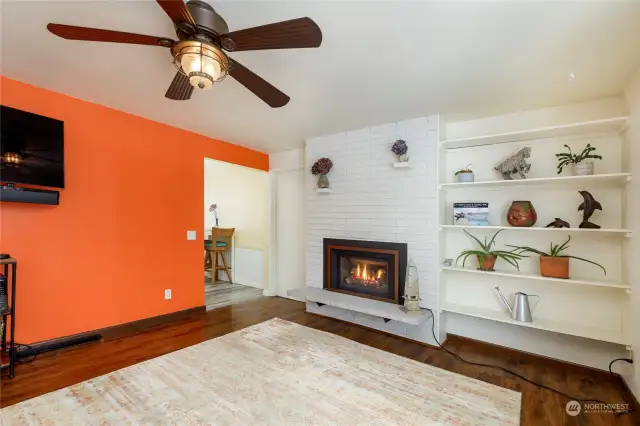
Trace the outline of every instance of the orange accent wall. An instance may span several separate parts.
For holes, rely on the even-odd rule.
[[[18,260],[16,339],[21,343],[31,343],[137,320],[203,305],[203,238],[204,157],[211,158],[268,171],[268,155],[20,82],[0,76],[0,104],[65,121],[65,189],[61,190],[60,206],[52,206],[1,202],[0,207],[0,251],[9,253]],[[198,241],[186,241],[186,230],[197,230]],[[172,300],[164,300],[165,288],[172,288]]]

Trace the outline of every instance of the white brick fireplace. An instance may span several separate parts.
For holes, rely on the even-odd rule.
[[[323,238],[333,238],[408,243],[408,258],[413,260],[418,269],[420,286],[421,306],[435,309],[437,305],[438,244],[437,239],[438,207],[437,203],[438,179],[437,166],[438,116],[429,116],[310,139],[306,141],[305,167],[306,224],[307,286],[323,289]],[[394,320],[386,322],[380,317],[338,307],[307,302],[307,309],[312,312],[356,323],[423,342],[433,344],[430,319],[418,326]],[[331,193],[316,193],[317,178],[308,172],[315,161],[322,157],[329,157],[335,165],[328,175],[331,185]],[[409,146],[410,168],[397,169],[392,166],[396,159],[390,151],[390,145],[398,139],[405,140]]]

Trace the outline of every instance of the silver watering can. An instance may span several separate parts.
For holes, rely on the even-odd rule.
[[[531,313],[535,308],[540,300],[540,297],[536,295],[528,295],[519,291],[515,295],[514,307],[510,306],[506,298],[497,285],[494,288],[511,314],[512,319],[522,322],[531,322],[533,321]],[[537,300],[533,308],[530,308],[529,303],[529,297],[535,297]]]

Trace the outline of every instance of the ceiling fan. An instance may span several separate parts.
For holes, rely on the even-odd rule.
[[[92,28],[49,23],[47,27],[50,32],[65,39],[161,46],[170,49],[174,64],[178,70],[165,95],[170,100],[186,100],[190,98],[195,88],[207,90],[212,88],[214,82],[220,81],[228,75],[234,78],[270,106],[276,108],[286,105],[291,100],[288,96],[242,65],[234,59],[229,58],[226,52],[274,49],[309,48],[319,47],[322,41],[322,32],[314,21],[306,17],[230,32],[224,19],[206,2],[199,0],[191,0],[186,3],[182,0],[155,0],[174,23],[177,41],[168,38]]]

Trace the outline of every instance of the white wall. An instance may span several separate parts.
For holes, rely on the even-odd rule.
[[[210,234],[210,230],[215,224],[214,214],[209,212],[209,205],[218,204],[219,226],[223,228],[235,228],[234,266],[232,265],[235,282],[259,288],[266,288],[268,280],[269,225],[269,178],[267,172],[215,160],[204,159],[205,173],[204,211],[205,221],[205,234]]]
[[[640,227],[640,219],[637,214],[640,210],[640,85],[640,68],[629,83],[625,92],[625,98],[631,118],[631,123],[627,133],[627,149],[626,154],[628,171],[635,174],[627,189],[627,214],[628,226],[637,231]],[[630,303],[631,320],[630,339],[634,352],[640,351],[640,269],[638,265],[640,258],[640,241],[637,234],[628,241],[626,249],[627,260],[627,275],[632,287],[632,291]],[[640,399],[640,366],[631,366],[624,364],[619,366],[625,379],[636,396]]]
[[[275,258],[273,263],[272,288],[273,293],[281,297],[290,297],[287,291],[304,287],[305,283],[306,270],[304,222],[304,149],[296,149],[270,155],[270,173],[273,191],[272,210],[274,217],[272,224],[275,228],[272,234],[273,254]]]
[[[416,264],[419,274],[421,306],[437,309],[437,211],[437,164],[438,116],[429,116],[315,138],[307,139],[305,171],[307,275],[306,282],[308,286],[323,288],[323,238],[336,238],[408,243],[408,257]],[[430,327],[415,327],[393,321],[385,324],[382,319],[328,306],[319,307],[307,305],[309,310],[316,310],[320,313],[401,335],[423,342],[433,343]],[[329,157],[335,165],[328,175],[332,192],[328,194],[315,193],[318,178],[307,172],[319,157]],[[404,139],[408,143],[411,169],[394,169],[391,164],[396,160],[389,146],[398,139]]]
[[[612,97],[610,98],[602,99],[585,102],[519,112],[464,121],[450,121],[445,118],[446,125],[441,126],[441,138],[446,140],[485,135],[497,134],[573,123],[622,116],[627,112],[624,100],[620,97]]]

